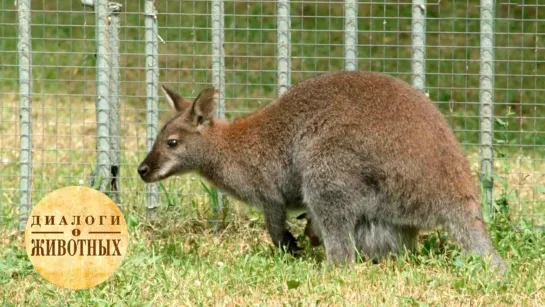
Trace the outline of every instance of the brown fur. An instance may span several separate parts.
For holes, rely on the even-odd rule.
[[[206,88],[192,103],[164,88],[168,99],[178,112],[161,130],[152,149],[139,168],[140,177],[147,182],[158,181],[174,174],[195,171],[235,197],[263,209],[267,228],[274,244],[282,246],[293,252],[297,249],[294,238],[286,228],[286,209],[306,209],[323,240],[328,260],[335,263],[354,262],[355,254],[351,240],[360,220],[375,221],[395,227],[414,229],[443,225],[464,249],[491,256],[494,264],[503,269],[504,263],[493,248],[482,220],[476,186],[465,157],[454,135],[442,115],[427,96],[401,80],[383,74],[368,72],[333,72],[298,83],[276,101],[256,112],[233,122],[220,121],[213,116],[218,92]],[[177,141],[176,146],[167,146],[169,138]]]

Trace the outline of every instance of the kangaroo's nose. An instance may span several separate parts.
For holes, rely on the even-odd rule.
[[[141,177],[146,175],[148,173],[149,169],[148,165],[146,164],[141,164],[138,168],[138,172]]]

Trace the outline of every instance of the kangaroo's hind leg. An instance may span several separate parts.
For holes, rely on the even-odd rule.
[[[399,226],[380,220],[370,220],[363,217],[356,223],[354,234],[355,245],[359,253],[374,260],[379,260],[390,254],[399,254],[405,249],[410,250],[414,249],[419,230],[418,228],[409,226]],[[308,213],[305,213],[298,216],[298,219],[306,219],[307,223],[304,232],[309,239],[312,246],[318,246],[322,244],[322,238],[321,231],[317,227]]]
[[[383,220],[375,219],[369,219],[362,217],[356,226],[355,237],[356,247],[361,254],[377,261],[389,255],[395,255],[399,254],[405,250],[410,250],[414,249],[419,230],[416,227],[396,225]]]

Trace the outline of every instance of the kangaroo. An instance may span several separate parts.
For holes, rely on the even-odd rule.
[[[477,188],[462,150],[445,119],[428,97],[404,81],[381,73],[353,71],[330,72],[301,82],[295,85],[278,99],[248,116],[229,122],[214,117],[219,93],[213,88],[205,88],[191,103],[166,87],[162,87],[168,101],[177,112],[161,129],[151,150],[138,167],[138,173],[144,182],[155,182],[176,174],[196,172],[232,196],[261,209],[264,214],[266,227],[273,243],[293,253],[298,251],[296,240],[287,229],[286,211],[305,209],[322,238],[328,262],[335,264],[354,264],[356,254],[352,239],[362,218],[395,226],[419,229],[443,226],[465,251],[489,257],[494,266],[505,272],[505,264],[492,245],[482,216]]]

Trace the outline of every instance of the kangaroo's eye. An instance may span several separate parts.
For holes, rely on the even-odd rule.
[[[172,148],[177,146],[178,145],[178,141],[174,139],[171,139],[167,140],[167,145]]]

